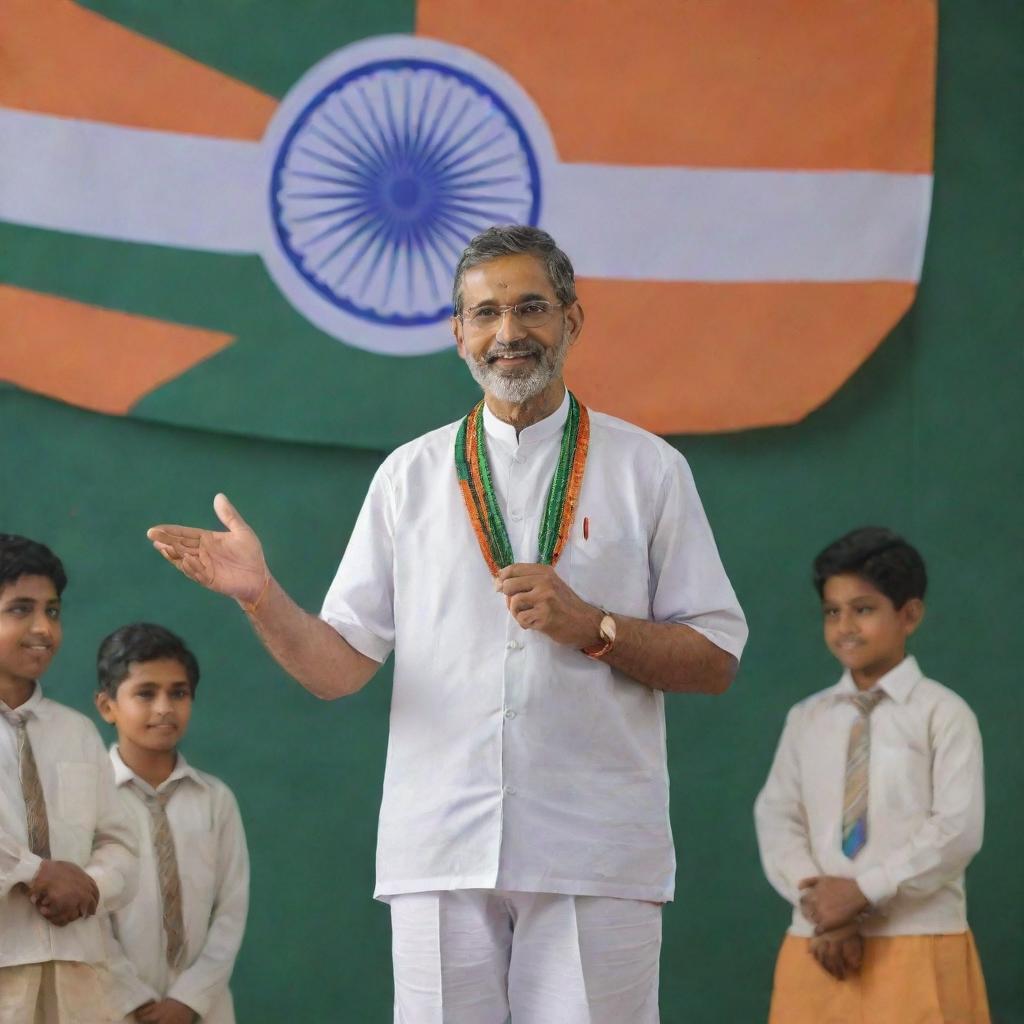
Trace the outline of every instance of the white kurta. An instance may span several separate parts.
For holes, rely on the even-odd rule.
[[[141,835],[139,885],[135,900],[113,916],[108,936],[110,943],[109,967],[113,980],[112,1000],[123,1015],[148,1001],[171,997],[195,1009],[204,1024],[235,1024],[233,1005],[228,985],[244,932],[248,910],[249,860],[241,818],[233,794],[222,781],[189,765],[180,753],[173,774],[155,791],[127,767],[114,746],[109,753],[121,799]],[[181,885],[186,946],[185,968],[173,972],[167,962],[159,877],[152,837],[150,810],[131,783],[156,794],[179,779],[165,810],[171,827]]]
[[[320,615],[355,648],[378,661],[395,654],[389,743],[378,839],[376,896],[445,889],[488,888],[664,901],[673,896],[675,863],[669,817],[663,695],[574,650],[518,626],[494,587],[464,506],[454,466],[455,423],[426,435],[395,451],[377,472]],[[575,522],[557,571],[584,600],[621,615],[687,624],[738,658],[747,636],[745,620],[723,568],[686,461],[671,446],[640,428],[591,412],[591,442]],[[485,411],[484,422],[494,484],[517,561],[536,562],[539,522],[557,461],[568,396],[556,413],[520,433]]]
[[[914,657],[908,657],[875,684],[887,694],[868,719],[871,733],[867,843],[852,861],[841,852],[842,814],[849,733],[859,713],[846,698],[858,691],[847,671],[839,683],[800,702],[790,710],[767,782],[756,801],[755,816],[762,861],[769,881],[794,907],[790,932],[805,937],[815,930],[799,910],[798,882],[803,878],[821,874],[855,878],[864,895],[880,911],[865,920],[862,930],[865,935],[954,934],[967,929],[964,870],[982,843],[984,812],[982,744],[976,718],[966,703],[949,689],[924,677]]]
[[[104,960],[104,944],[100,920],[103,913],[123,907],[134,895],[138,873],[136,832],[116,793],[108,756],[95,725],[82,714],[44,697],[38,682],[31,698],[16,711],[30,713],[26,726],[45,796],[52,858],[79,864],[95,881],[101,897],[97,915],[59,927],[52,926],[40,915],[18,883],[30,883],[40,868],[41,859],[29,851],[25,804],[21,788],[16,731],[0,714],[0,968],[56,960],[95,963]]]

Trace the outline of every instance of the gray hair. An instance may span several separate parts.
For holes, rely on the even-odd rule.
[[[461,256],[455,270],[452,300],[454,316],[462,313],[462,283],[466,271],[476,266],[501,257],[523,254],[534,255],[542,261],[559,303],[569,305],[576,301],[575,278],[573,267],[568,257],[557,245],[551,235],[541,229],[526,225],[492,226],[471,239]]]

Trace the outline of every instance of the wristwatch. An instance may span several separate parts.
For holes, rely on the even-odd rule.
[[[600,641],[581,649],[583,654],[595,659],[600,659],[613,649],[616,637],[616,623],[612,615],[600,608],[603,614],[599,627]]]

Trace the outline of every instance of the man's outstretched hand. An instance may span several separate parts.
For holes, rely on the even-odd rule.
[[[259,539],[224,494],[216,494],[213,504],[214,511],[227,531],[213,531],[183,526],[162,524],[149,529],[146,534],[158,552],[189,578],[214,591],[251,605],[259,600],[268,583],[269,573]]]

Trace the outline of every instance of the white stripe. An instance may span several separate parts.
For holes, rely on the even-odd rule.
[[[918,281],[921,273],[931,197],[931,175],[870,172],[798,172],[619,167],[560,164],[545,202],[544,224],[573,257],[577,274],[588,277],[706,281],[843,281],[876,280]]]
[[[264,173],[259,144],[155,131],[0,109],[0,218],[14,223],[99,237],[209,251],[251,253],[261,249],[267,221],[262,214]]]
[[[924,251],[932,184],[930,175],[859,172],[797,172],[601,166],[553,162],[542,167],[542,222],[572,255],[580,277],[676,281],[798,281],[919,280]],[[267,196],[270,156],[261,144],[155,131],[0,109],[0,220],[59,231],[205,251],[265,254],[272,242]]]

